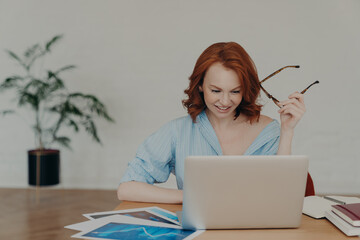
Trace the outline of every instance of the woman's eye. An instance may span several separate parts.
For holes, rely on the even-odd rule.
[[[221,91],[219,90],[210,90],[214,93],[219,93]]]
[[[237,94],[241,93],[239,92],[241,91],[232,91],[232,93]]]

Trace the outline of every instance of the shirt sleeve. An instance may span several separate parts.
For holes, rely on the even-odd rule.
[[[120,182],[120,183],[132,181],[144,182],[150,184],[166,182],[170,174],[173,170],[174,164],[173,165],[174,159],[174,139],[173,134],[172,123],[170,122],[148,137],[139,147],[136,154],[136,157],[129,163],[126,171]]]
[[[259,149],[259,154],[256,155],[276,155],[278,150],[280,137],[278,136],[273,138],[265,144]]]
[[[279,123],[275,120],[261,133],[261,137],[259,139],[258,143],[256,144],[257,148],[252,155],[276,155],[279,147],[280,135],[280,127]]]

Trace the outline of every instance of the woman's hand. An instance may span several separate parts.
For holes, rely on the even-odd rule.
[[[279,146],[277,154],[280,155],[291,155],[291,149],[293,136],[295,127],[306,111],[304,101],[304,95],[298,92],[296,92],[287,97],[290,99],[278,102],[278,106],[282,108],[278,111],[280,113],[281,127],[280,139]]]
[[[277,105],[281,107],[278,112],[280,113],[281,126],[281,130],[286,132],[291,131],[293,131],[295,127],[306,111],[305,105],[304,102],[304,95],[298,92],[296,92],[287,97],[289,98],[288,100],[280,101]]]

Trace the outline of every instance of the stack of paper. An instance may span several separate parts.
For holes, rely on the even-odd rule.
[[[91,239],[142,239],[163,239],[190,240],[202,233],[204,231],[185,230],[181,228],[176,214],[161,208],[155,207],[148,208],[142,208],[114,211],[92,213],[84,214],[84,216],[91,220],[67,226],[64,228],[80,231],[80,232],[72,236],[73,238]]]
[[[360,198],[355,197],[339,196],[326,196],[322,197],[318,196],[309,196],[304,198],[304,202],[303,209],[303,213],[307,215],[317,219],[326,217],[329,221],[342,231],[345,235],[352,236],[360,235],[360,227],[354,226],[343,219],[337,215],[332,211],[334,205],[341,204],[349,204],[360,203]]]
[[[329,210],[325,212],[325,214],[326,218],[338,228],[345,234],[348,236],[360,236],[360,227],[356,227],[347,222],[330,210]]]
[[[360,203],[360,198],[355,197],[339,196],[326,196],[322,197],[318,196],[307,196],[309,197],[305,197],[303,207],[303,214],[305,214],[309,216],[317,219],[326,217],[325,216],[325,212],[331,210],[332,206],[332,205],[339,204],[341,204]]]

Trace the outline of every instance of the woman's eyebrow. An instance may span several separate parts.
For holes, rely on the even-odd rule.
[[[210,87],[212,87],[220,89],[222,89],[214,85],[210,85]]]
[[[241,85],[239,85],[239,86],[232,89],[231,91],[233,91],[237,89],[241,89]],[[221,89],[221,88],[211,84],[210,87],[215,87],[213,88]]]
[[[237,89],[241,89],[241,88],[240,84],[239,86],[231,90],[233,91]]]

